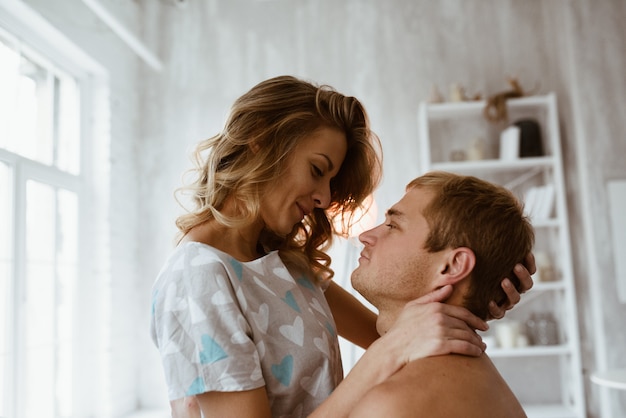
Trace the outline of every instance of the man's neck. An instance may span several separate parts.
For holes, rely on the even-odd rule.
[[[378,317],[376,325],[377,331],[382,337],[393,325],[400,315],[406,304],[412,300],[398,301],[394,301],[388,300],[383,303],[378,302]],[[469,284],[469,280],[464,281],[456,284],[452,293],[443,303],[458,306],[463,306],[464,300],[464,295],[467,291],[467,287]]]
[[[396,321],[399,315],[402,307],[394,309],[383,309],[379,310],[376,326],[378,334],[382,336],[391,328]]]

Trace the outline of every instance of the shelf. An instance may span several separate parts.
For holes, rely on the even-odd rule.
[[[431,170],[446,171],[450,171],[464,174],[468,174],[480,172],[510,172],[514,170],[521,170],[534,169],[538,167],[542,167],[551,168],[554,163],[554,158],[549,155],[544,157],[521,158],[513,160],[502,160],[498,159],[469,161],[447,162],[433,162],[431,165]]]
[[[481,101],[451,102],[441,103],[430,103],[425,105],[428,113],[428,117],[432,119],[437,119],[442,118],[446,119],[465,116],[470,116],[482,113],[487,102],[483,100]],[[507,100],[507,106],[511,109],[527,107],[537,107],[541,108],[546,106],[546,102],[544,98],[540,96],[530,96],[521,98]]]
[[[532,220],[531,218],[531,222],[534,228],[551,228],[562,227],[561,222],[559,219],[553,218],[549,218],[551,219],[542,219]]]
[[[529,293],[535,293],[547,291],[560,290],[566,289],[566,285],[563,281],[557,280],[559,281],[545,282],[535,282]]]
[[[566,405],[554,404],[555,405],[550,404],[546,405],[522,405],[528,417],[529,418],[574,418],[579,415],[574,411],[572,407]]]
[[[541,346],[535,346],[521,347],[508,349],[494,348],[486,350],[487,355],[491,358],[525,357],[550,356],[557,356],[569,354],[571,353],[571,347],[567,344],[559,344],[561,345]]]
[[[518,306],[523,306],[528,304],[535,299],[544,295],[548,292],[553,291],[567,291],[567,286],[564,281],[560,280],[549,282],[534,282],[533,286],[524,296],[519,303]]]
[[[493,347],[486,350],[515,391],[529,418],[585,418],[585,402],[574,285],[565,183],[563,178],[558,113],[555,94],[542,95],[507,100],[508,120],[494,124],[484,117],[485,101],[442,103],[421,103],[418,110],[419,130],[419,167],[421,172],[442,171],[478,177],[509,189],[515,196],[526,203],[525,209],[535,230],[535,250],[548,256],[555,264],[555,281],[541,282],[538,274],[532,289],[524,295],[512,314],[512,318],[520,318],[539,311],[547,310],[554,314],[558,324],[559,338],[563,343],[558,345],[517,347],[508,349]],[[498,158],[501,154],[502,131],[510,124],[525,119],[535,120],[539,125],[544,156],[502,160]],[[538,203],[549,203],[542,192],[547,189],[554,192],[551,208]],[[544,397],[544,390],[550,394]]]

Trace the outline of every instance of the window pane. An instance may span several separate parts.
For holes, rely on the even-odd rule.
[[[54,155],[53,139],[54,91],[54,79],[48,70],[31,59],[19,53],[16,46],[0,39],[0,86],[3,93],[0,98],[0,127],[1,139],[0,146],[28,158],[47,164],[52,164]]]
[[[11,247],[12,227],[12,197],[11,168],[0,161],[0,416],[8,416],[9,412],[8,401],[13,398],[9,392],[12,386],[10,381],[11,371],[9,367],[14,361],[11,355],[13,340],[8,322],[11,317],[12,304],[10,295],[12,291],[11,280],[13,257]]]
[[[59,412],[60,416],[72,416],[72,351],[73,321],[76,279],[78,275],[78,198],[76,194],[65,190],[59,190],[58,195],[59,243],[57,251],[58,260],[57,265],[58,286],[57,309],[58,346],[57,351],[57,376],[56,380]]]
[[[61,416],[72,416],[72,348],[75,289],[78,267],[78,199],[77,194],[66,190],[57,190],[51,186],[28,180],[27,185],[26,220],[26,299],[24,313],[25,333],[24,349],[25,355],[25,378],[23,388],[25,392],[23,408],[25,416],[45,416],[45,412],[57,410]]]
[[[56,213],[55,191],[51,186],[28,180],[26,194],[26,272],[24,316],[24,379],[22,388],[25,395],[21,397],[24,416],[45,416],[54,410],[54,380],[55,358],[54,342],[55,332],[55,302],[56,294],[54,261],[56,249],[55,228]]]
[[[0,27],[0,149],[9,151],[7,159],[0,160],[0,417],[74,417],[72,391],[76,386],[74,364],[77,312],[78,248],[78,212],[80,195],[73,185],[83,183],[79,177],[81,165],[81,95],[84,86],[81,80],[59,68],[54,60],[48,60],[59,52],[41,42],[42,50],[34,49]],[[56,176],[57,169],[75,176],[77,181],[65,182],[65,176]],[[15,173],[19,173],[19,182],[15,183]],[[27,158],[43,164],[31,164]]]
[[[79,96],[79,88],[74,78],[60,75],[57,79],[58,108],[57,113],[58,116],[57,125],[58,132],[56,165],[62,170],[75,174],[79,174],[80,140],[80,119]]]
[[[19,54],[7,42],[0,38],[0,90],[3,94],[0,94],[0,148],[8,148],[9,144],[9,139],[13,130],[14,116],[18,90],[17,88],[19,76]]]
[[[47,164],[52,164],[53,160],[53,102],[52,77],[46,69],[23,55],[20,60],[17,99],[15,111],[16,126],[9,138],[10,144],[9,148],[15,152],[28,158]]]
[[[80,88],[73,77],[55,68],[38,63],[19,51],[19,46],[0,38],[0,110],[0,147],[45,164],[57,166],[61,170],[74,174],[79,174],[80,142]]]

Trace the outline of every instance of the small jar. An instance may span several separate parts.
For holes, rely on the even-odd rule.
[[[467,160],[474,161],[479,160],[483,160],[485,157],[485,143],[484,139],[480,138],[475,138],[470,144],[468,148],[466,153],[467,157]]]
[[[533,313],[526,323],[527,332],[533,345],[555,345],[559,343],[559,338],[558,325],[552,313],[545,312],[547,313]]]
[[[535,276],[534,275],[535,280],[543,282],[549,282],[557,280],[557,275],[553,264],[549,255],[545,252],[537,252],[535,255],[535,259],[537,270]]]
[[[465,151],[463,150],[452,150],[450,153],[450,160],[454,162],[463,161],[467,160],[467,155]]]
[[[517,345],[518,338],[521,332],[520,325],[519,321],[504,319],[498,322],[495,326],[495,333],[497,342],[499,347],[502,348],[508,349],[516,347]]]

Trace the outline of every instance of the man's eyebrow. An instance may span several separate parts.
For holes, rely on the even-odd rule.
[[[387,210],[386,215],[389,217],[404,218],[405,216],[405,214],[397,209],[391,208]]]
[[[328,164],[328,170],[331,171],[334,169],[334,165],[332,161],[327,155],[322,153],[318,153],[317,155],[319,155],[326,159]]]

